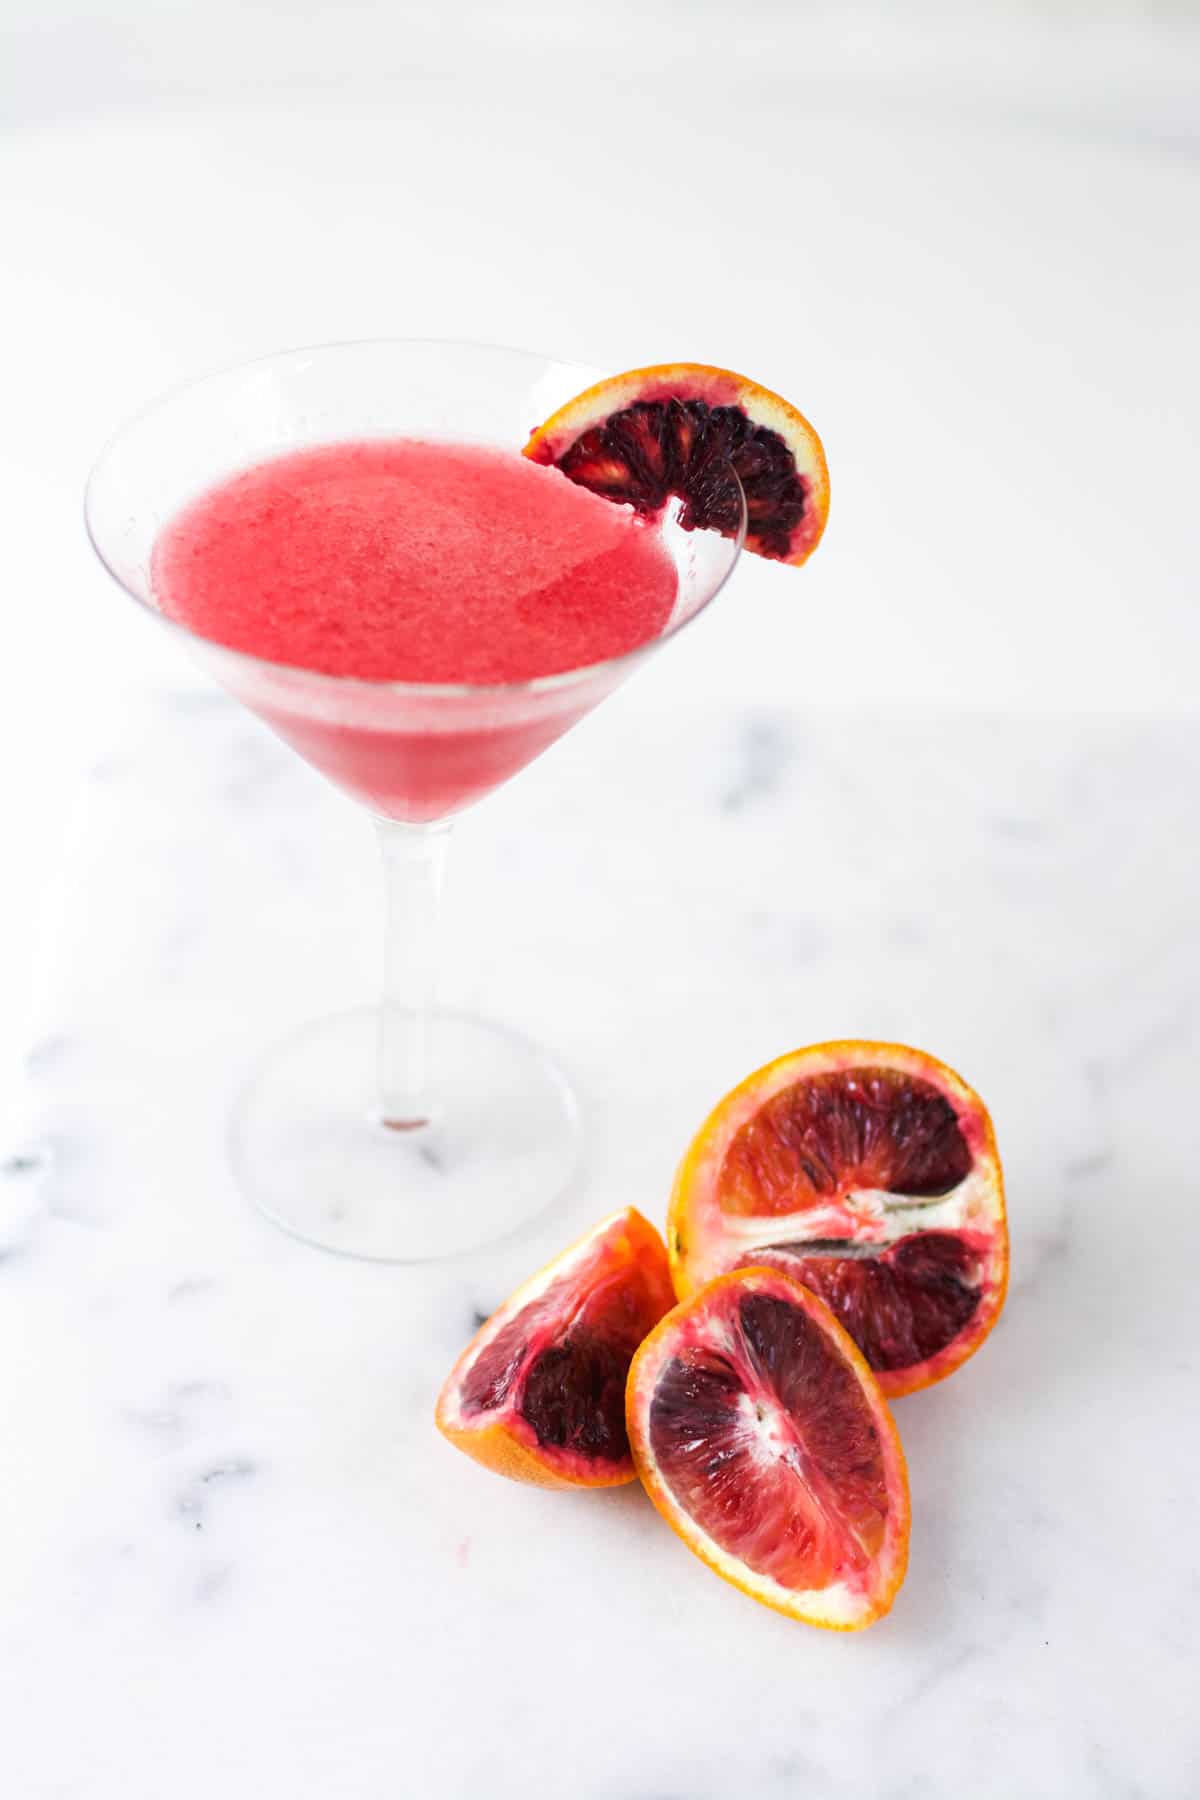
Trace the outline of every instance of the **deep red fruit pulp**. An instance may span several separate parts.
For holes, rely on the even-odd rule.
[[[931,1084],[881,1067],[813,1075],[773,1096],[738,1133],[727,1151],[721,1175],[721,1209],[731,1213],[792,1213],[830,1201],[853,1187],[880,1189],[919,1198],[945,1195],[967,1178],[973,1156],[952,1106]]]
[[[782,1294],[726,1288],[680,1332],[675,1352],[658,1377],[649,1417],[649,1439],[661,1477],[688,1514],[721,1546],[757,1572],[793,1589],[825,1586],[832,1580],[861,1578],[883,1542],[889,1505],[885,1461],[875,1420],[852,1370],[805,1311]]]
[[[792,450],[778,432],[750,420],[739,405],[713,405],[701,398],[646,397],[588,429],[558,457],[557,466],[574,481],[597,493],[627,501],[642,511],[656,513],[670,494],[682,495],[684,527],[715,529],[730,537],[737,530],[740,513],[737,493],[727,474],[732,467],[745,495],[749,540],[760,554],[786,558],[810,502],[805,482],[796,469]],[[544,462],[553,453],[548,449],[534,453]]]
[[[577,1276],[563,1276],[507,1323],[474,1363],[464,1380],[461,1397],[463,1413],[471,1416],[512,1405],[541,1445],[569,1451],[585,1459],[600,1458],[616,1461],[629,1455],[625,1421],[625,1388],[630,1360],[670,1299],[648,1275],[622,1267],[607,1277],[595,1281],[581,1294]]]
[[[826,1303],[877,1372],[907,1369],[936,1357],[968,1324],[981,1305],[980,1267],[988,1246],[970,1233],[928,1232],[907,1236],[889,1247],[867,1249],[832,1241],[825,1245],[802,1242],[767,1246],[745,1256],[744,1266],[774,1266],[805,1285]]]
[[[820,1208],[822,1219],[835,1219],[852,1191],[873,1189],[898,1196],[914,1226],[920,1215],[910,1202],[946,1196],[968,1178],[974,1153],[953,1106],[931,1083],[889,1069],[867,1067],[813,1075],[773,1096],[730,1142],[721,1173],[721,1209],[734,1215],[788,1215],[793,1222]],[[853,1214],[843,1211],[844,1238],[826,1224],[812,1237],[791,1236],[746,1252],[740,1263],[777,1267],[818,1294],[852,1336],[874,1370],[905,1370],[936,1357],[968,1324],[981,1303],[987,1240],[966,1230],[915,1230],[897,1240],[876,1242],[858,1234]]]

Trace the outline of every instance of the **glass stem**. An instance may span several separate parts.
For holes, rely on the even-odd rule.
[[[416,826],[377,818],[376,823],[383,864],[385,921],[384,985],[379,1019],[378,1092],[380,1119],[391,1129],[406,1130],[429,1124],[434,1110],[430,1092],[430,1029],[437,970],[437,946],[446,858],[452,826],[447,822]]]

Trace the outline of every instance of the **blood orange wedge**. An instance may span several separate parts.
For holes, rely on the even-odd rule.
[[[628,1209],[607,1218],[525,1284],[486,1322],[457,1360],[438,1397],[436,1425],[456,1447],[502,1475],[550,1488],[620,1485],[636,1477],[625,1429],[625,1384],[630,1361],[639,1343],[674,1301],[665,1249],[657,1232],[635,1209]]]
[[[751,1268],[719,1278],[667,1315],[638,1350],[630,1371],[627,1399],[628,1433],[639,1475],[657,1509],[693,1552],[720,1575],[763,1603],[811,1624],[850,1631],[869,1624],[888,1610],[906,1571],[910,1512],[906,1470],[898,1435],[877,1383],[853,1342],[816,1295],[777,1270]]]
[[[901,1045],[851,1041],[822,1044],[786,1055],[751,1076],[719,1103],[695,1137],[677,1173],[670,1207],[668,1244],[676,1290],[682,1297],[724,1270],[753,1263],[781,1268],[821,1296],[853,1338],[890,1397],[921,1389],[951,1373],[979,1347],[999,1316],[1006,1291],[1009,1255],[1002,1175],[991,1120],[981,1100],[954,1071],[925,1053]]]
[[[799,565],[813,552],[825,526],[829,504],[829,479],[822,443],[810,423],[790,403],[742,375],[701,364],[675,363],[644,368],[609,378],[584,391],[533,431],[523,453],[537,462],[555,465],[578,484],[644,512],[658,512],[671,494],[682,500],[681,524],[733,534],[739,522],[736,492],[725,472],[731,465],[744,490],[748,520],[746,547],[772,559]]]

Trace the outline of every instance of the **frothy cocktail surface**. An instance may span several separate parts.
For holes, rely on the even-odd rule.
[[[678,591],[674,566],[654,526],[510,450],[402,440],[323,445],[273,459],[234,475],[189,504],[164,530],[154,551],[153,587],[162,611],[203,636],[270,661],[365,679],[490,684],[552,674],[619,655],[662,633]]]

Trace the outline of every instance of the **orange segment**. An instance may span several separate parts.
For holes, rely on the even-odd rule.
[[[682,524],[734,534],[738,525],[736,493],[725,472],[732,467],[744,491],[747,515],[746,548],[772,559],[799,565],[814,551],[824,529],[829,509],[829,478],[823,447],[815,430],[793,405],[747,377],[704,364],[674,363],[643,368],[610,378],[583,392],[533,431],[523,453],[534,460],[556,466],[577,483],[644,512],[657,512],[672,494],[683,500]]]
[[[628,1436],[640,1477],[657,1509],[693,1552],[725,1579],[766,1605],[811,1624],[850,1631],[869,1624],[888,1610],[906,1572],[910,1503],[903,1453],[886,1404],[862,1356],[822,1302],[803,1286],[775,1270],[751,1267],[718,1279],[667,1315],[640,1348],[631,1367],[627,1398]]]
[[[546,1487],[609,1486],[634,1480],[624,1418],[625,1380],[635,1348],[674,1300],[665,1249],[657,1232],[635,1209],[610,1216],[521,1287],[482,1327],[459,1357],[442,1388],[436,1407],[436,1425],[454,1445],[500,1475]]]
[[[683,1297],[725,1270],[753,1263],[781,1268],[824,1298],[861,1349],[887,1395],[906,1394],[947,1376],[973,1354],[996,1323],[1007,1288],[1009,1250],[1002,1174],[990,1117],[978,1095],[945,1064],[919,1050],[896,1044],[844,1041],[797,1050],[756,1072],[721,1101],[693,1140],[676,1176],[667,1227],[675,1290]]]

